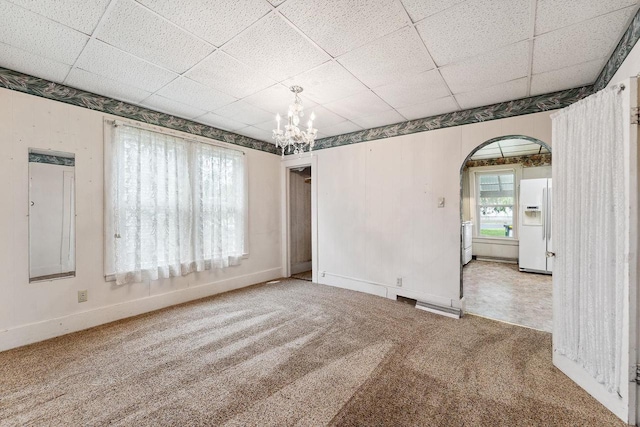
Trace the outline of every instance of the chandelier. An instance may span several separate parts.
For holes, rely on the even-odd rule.
[[[313,128],[314,113],[311,114],[310,119],[307,123],[307,130],[301,130],[298,126],[304,114],[302,102],[299,95],[304,89],[299,86],[293,86],[289,89],[296,95],[293,104],[289,105],[287,118],[287,122],[284,126],[284,130],[281,129],[281,118],[279,114],[276,115],[277,129],[273,129],[273,137],[277,148],[282,148],[282,156],[284,157],[285,153],[302,154],[308,146],[308,151],[311,152],[313,148],[317,134],[317,129]]]

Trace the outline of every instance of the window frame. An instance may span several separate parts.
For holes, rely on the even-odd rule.
[[[500,166],[482,166],[469,168],[470,208],[471,220],[474,224],[473,235],[474,239],[478,239],[502,241],[517,242],[519,238],[518,234],[519,222],[519,190],[522,173],[522,165],[518,164],[512,164]],[[479,188],[479,176],[504,173],[514,173],[514,194],[512,236],[484,236],[480,234],[480,219]],[[510,206],[508,205],[485,205],[488,206]]]
[[[109,184],[111,173],[112,138],[115,124],[136,127],[149,131],[168,135],[186,140],[193,143],[203,143],[225,149],[230,149],[242,152],[244,164],[244,234],[244,249],[241,258],[245,260],[250,258],[250,219],[249,214],[250,210],[249,183],[249,157],[246,151],[237,146],[187,133],[138,122],[123,120],[119,118],[105,116],[103,120],[103,205],[102,213],[103,217],[103,275],[106,282],[116,282],[115,274],[109,272],[109,266],[107,260],[109,238],[113,238],[113,232],[109,228],[106,211],[107,207],[112,206],[113,202],[110,197]]]

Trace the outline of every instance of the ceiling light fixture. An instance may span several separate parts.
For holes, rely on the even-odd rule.
[[[279,114],[276,115],[277,129],[273,129],[273,138],[277,147],[282,147],[282,156],[284,157],[285,153],[302,154],[308,146],[308,152],[311,152],[315,143],[315,139],[317,135],[317,129],[313,128],[314,113],[311,114],[310,119],[307,123],[307,130],[301,130],[298,126],[304,114],[302,102],[299,95],[304,89],[299,86],[293,86],[289,88],[295,95],[294,103],[289,106],[287,117],[287,124],[284,125],[284,130],[281,129],[281,118]]]

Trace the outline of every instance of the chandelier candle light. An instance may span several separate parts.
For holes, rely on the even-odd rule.
[[[317,134],[317,129],[313,128],[314,113],[312,113],[308,122],[306,130],[301,130],[298,126],[304,114],[302,102],[299,95],[304,89],[299,86],[292,86],[290,89],[295,95],[294,103],[289,106],[287,118],[287,123],[282,131],[280,122],[281,118],[279,114],[276,115],[277,129],[273,129],[273,138],[277,147],[282,147],[282,156],[284,157],[285,153],[291,154],[292,153],[301,155],[307,147],[310,153],[313,148]]]

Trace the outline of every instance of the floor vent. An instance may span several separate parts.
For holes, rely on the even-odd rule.
[[[458,319],[462,317],[462,311],[458,308],[442,306],[430,303],[419,301],[416,302],[416,308],[433,313],[443,315],[449,317]]]

